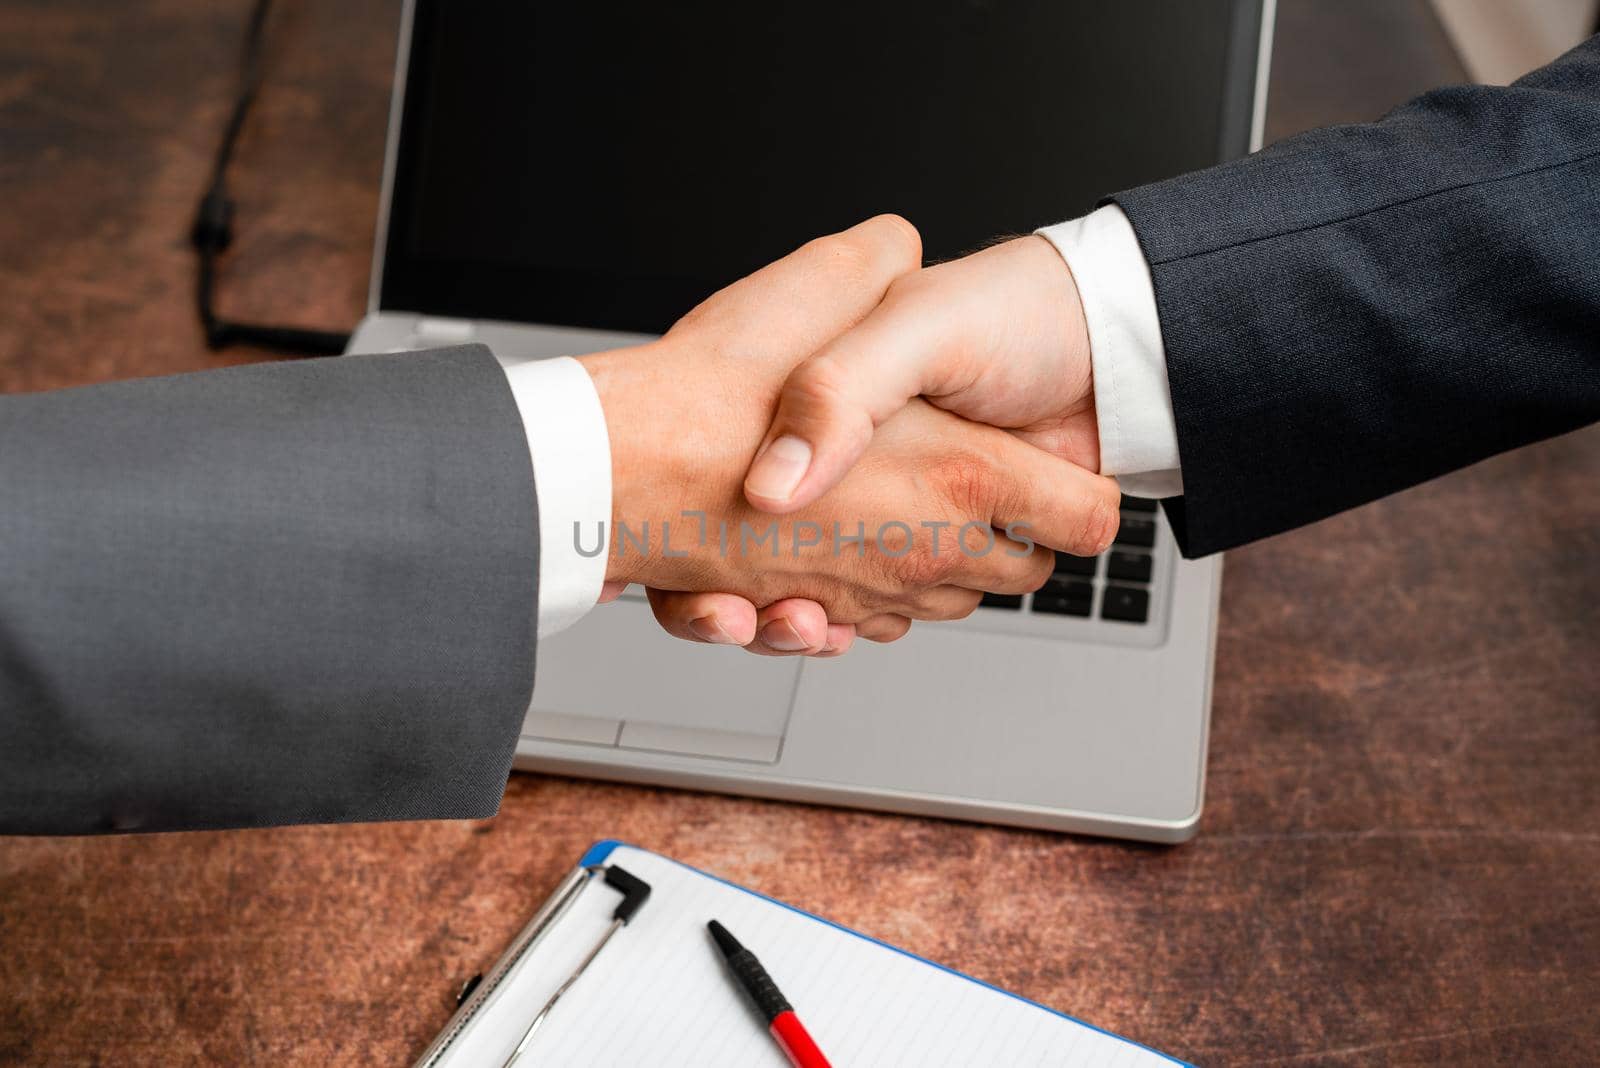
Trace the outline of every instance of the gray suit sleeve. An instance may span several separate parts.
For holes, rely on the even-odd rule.
[[[1373,123],[1314,130],[1242,160],[1117,195],[1151,265],[1177,428],[1185,494],[1167,508],[1185,552],[1201,555],[1304,524],[1512,448],[1585,425],[1600,417],[1600,36],[1508,87],[1456,86],[1431,92]]]
[[[536,632],[537,520],[532,471],[521,420],[502,371],[486,349],[473,346],[423,353],[270,364],[0,399],[0,833],[62,834],[485,816],[497,810],[532,683]]]

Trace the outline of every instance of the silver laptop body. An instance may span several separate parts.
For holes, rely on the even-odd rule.
[[[916,625],[908,636],[888,646],[861,642],[838,660],[756,657],[737,649],[690,644],[662,634],[637,589],[540,644],[536,686],[516,754],[516,768],[1173,843],[1196,833],[1203,798],[1221,559],[1183,560],[1159,511],[1125,511],[1124,528],[1154,543],[1118,545],[1117,578],[1107,557],[1071,579],[1094,586],[1086,616],[1048,611],[1031,596],[1015,607],[983,607],[964,622]],[[386,259],[407,103],[407,80],[422,0],[409,0],[404,7],[369,311],[352,338],[350,351],[376,352],[482,341],[506,364],[635,344],[650,334],[408,311],[385,297]],[[1248,96],[1232,104],[1254,150],[1260,143],[1274,7],[1269,1],[1245,7],[1251,54],[1230,61],[1249,64]],[[1142,602],[1143,623],[1106,617],[1138,613]]]

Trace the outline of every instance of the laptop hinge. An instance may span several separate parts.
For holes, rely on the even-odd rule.
[[[416,337],[421,340],[446,344],[471,342],[476,333],[476,324],[470,320],[420,317],[415,328]]]

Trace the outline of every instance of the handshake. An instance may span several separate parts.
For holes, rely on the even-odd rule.
[[[839,656],[856,637],[892,642],[915,620],[956,620],[975,610],[983,593],[1017,594],[1038,589],[1053,571],[1054,550],[1093,556],[1110,545],[1119,523],[1119,486],[1100,474],[1088,332],[1072,275],[1051,244],[1036,236],[1007,241],[963,258],[922,270],[920,238],[909,222],[881,215],[836,235],[821,238],[715,294],[650,344],[583,357],[605,413],[612,450],[612,516],[604,532],[573,525],[574,548],[585,555],[608,551],[604,601],[634,582],[646,586],[656,618],[669,633],[694,641],[739,645],[763,655]]]

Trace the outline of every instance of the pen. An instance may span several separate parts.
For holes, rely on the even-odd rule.
[[[792,1008],[756,957],[716,920],[710,920],[707,926],[730,970],[767,1022],[770,1032],[795,1068],[830,1068],[829,1063],[803,1026]]]

